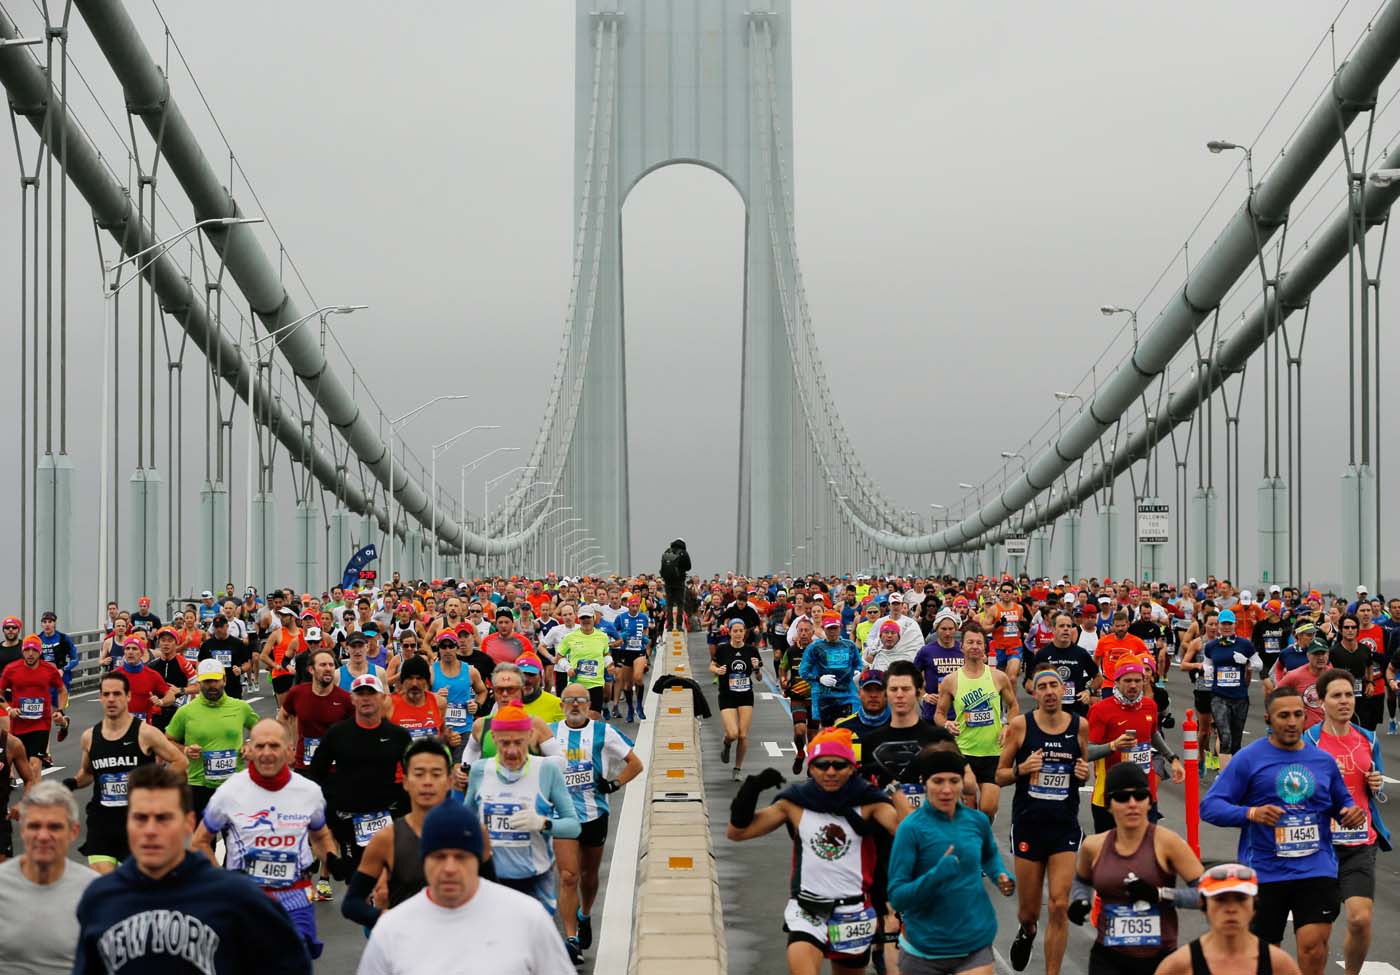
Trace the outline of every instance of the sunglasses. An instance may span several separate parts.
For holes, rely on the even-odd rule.
[[[586,696],[572,696],[560,698],[563,704],[571,704],[586,705],[590,703],[590,698]]]
[[[811,768],[822,772],[845,769],[851,767],[851,763],[844,760],[836,759],[820,759],[811,763]]]
[[[1230,880],[1256,881],[1257,875],[1252,868],[1239,864],[1224,864],[1210,868],[1204,875],[1206,879],[1217,881]]]
[[[400,646],[404,648],[416,648],[420,645],[415,641],[401,641]]]
[[[1119,791],[1112,793],[1108,797],[1110,801],[1115,801],[1123,803],[1130,801],[1135,801],[1144,802],[1149,801],[1151,797],[1150,790],[1146,789],[1132,789]]]
[[[523,688],[519,687],[498,687],[493,689],[493,694],[497,697],[523,696]]]

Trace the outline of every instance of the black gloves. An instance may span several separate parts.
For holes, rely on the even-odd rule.
[[[1139,878],[1135,877],[1125,883],[1125,891],[1133,901],[1146,901],[1150,903],[1157,903],[1161,899],[1159,889]]]
[[[76,778],[72,777],[67,777],[62,780],[62,785],[71,792],[76,792],[78,788],[78,784]]]
[[[598,776],[595,780],[595,788],[601,794],[611,794],[617,792],[621,787],[620,783],[614,779],[604,779]]]
[[[342,857],[332,853],[326,857],[326,864],[329,874],[336,880],[342,882],[348,881],[354,871],[354,863],[348,858]]]
[[[1083,925],[1089,914],[1091,909],[1091,902],[1088,900],[1073,900],[1068,907],[1067,914],[1068,920],[1077,926]]]
[[[745,828],[751,824],[755,815],[758,796],[765,788],[782,786],[787,780],[774,768],[765,768],[762,772],[745,778],[731,804],[730,824],[739,829]]]

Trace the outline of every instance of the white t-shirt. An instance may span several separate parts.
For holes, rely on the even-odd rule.
[[[474,896],[462,907],[451,909],[433,904],[426,889],[383,914],[375,926],[358,965],[358,975],[477,975],[487,971],[494,975],[574,975],[575,971],[552,920],[539,903],[530,896],[482,879]],[[469,950],[452,950],[452,946],[469,946]]]
[[[203,814],[203,823],[212,833],[224,833],[228,845],[224,864],[226,868],[245,872],[261,886],[273,888],[292,886],[314,859],[307,834],[325,826],[325,802],[319,784],[294,772],[281,790],[267,790],[253,782],[247,769],[234,774],[215,792]]]
[[[563,673],[567,673],[569,669],[569,662],[558,654],[558,648],[560,643],[567,634],[577,629],[578,625],[568,626],[561,623],[554,626],[539,640],[540,644],[547,649],[555,656],[554,671]]]

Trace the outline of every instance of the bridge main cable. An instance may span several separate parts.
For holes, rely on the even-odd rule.
[[[902,554],[924,554],[967,549],[1027,506],[1081,458],[1118,419],[1130,410],[1227,294],[1232,284],[1256,262],[1259,251],[1287,218],[1288,209],[1358,114],[1375,103],[1377,89],[1400,58],[1400,2],[1391,1],[1377,18],[1351,58],[1334,74],[1330,96],[1320,100],[1267,178],[1259,183],[1189,275],[1184,286],[1144,333],[1128,362],[1119,367],[1050,447],[1042,451],[1004,491],[967,518],[943,531],[920,535],[905,535],[880,529],[843,502],[858,531],[874,543]],[[1279,285],[1284,315],[1304,299],[1347,252],[1347,221],[1358,218],[1349,213],[1335,223]],[[1239,328],[1215,358],[1210,375],[1195,380],[1213,383],[1211,389],[1253,352],[1262,336],[1263,324],[1251,318],[1251,327]],[[1118,473],[1151,445],[1153,433],[1144,429],[1116,451],[1110,467]],[[1074,495],[1064,495],[1041,513],[1038,524],[1082,501],[1102,478],[1098,481],[1087,475]],[[1397,193],[1368,188],[1365,221],[1385,212]],[[1158,422],[1157,440],[1185,416],[1184,406],[1168,411],[1169,422]],[[1195,383],[1185,391],[1194,407],[1197,395]],[[1400,154],[1392,153],[1385,165],[1400,165]],[[1173,404],[1185,403],[1179,392],[1170,399]]]

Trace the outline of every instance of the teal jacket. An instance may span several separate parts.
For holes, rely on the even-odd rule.
[[[998,853],[988,816],[959,804],[951,818],[926,801],[898,826],[889,860],[887,892],[890,905],[902,915],[904,927],[899,944],[912,955],[930,959],[961,957],[993,944],[997,933],[996,915],[981,877],[994,878],[1007,872]],[[944,855],[951,844],[955,852]]]
[[[1392,848],[1390,832],[1381,818],[1381,808],[1374,795],[1369,795],[1368,800],[1370,822],[1378,835],[1377,844],[1381,850],[1388,851]],[[1370,743],[1374,771],[1384,773],[1383,760],[1379,740],[1376,734],[1358,726],[1353,725]],[[1314,745],[1318,744],[1322,730],[1322,723],[1306,728],[1303,735],[1304,739]]]

